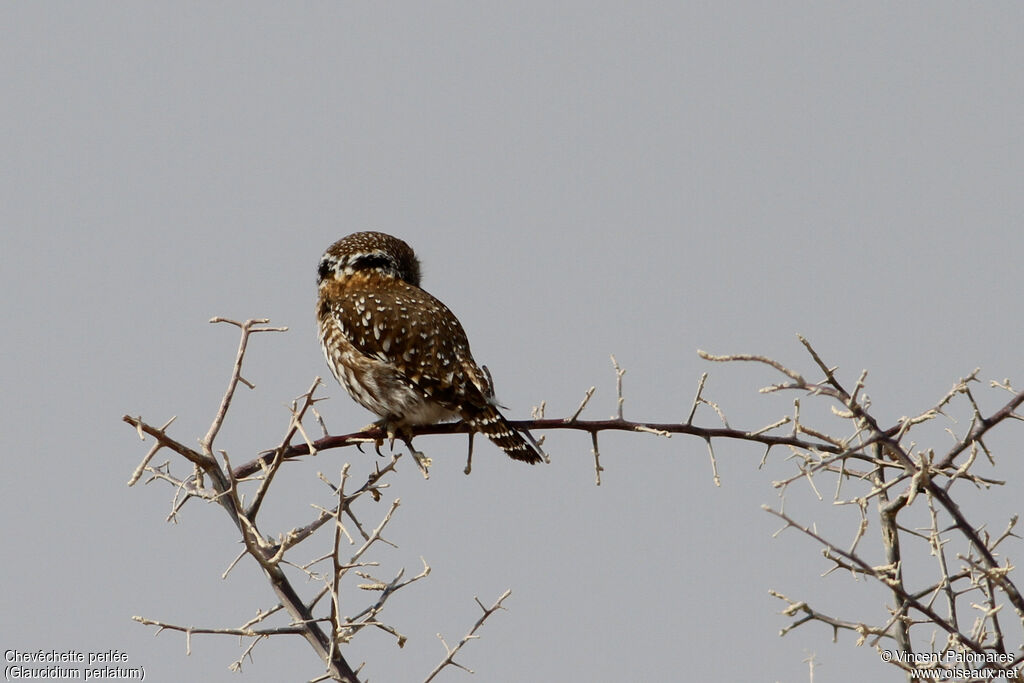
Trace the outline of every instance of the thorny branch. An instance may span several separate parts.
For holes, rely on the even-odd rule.
[[[938,403],[919,414],[882,427],[872,413],[863,372],[849,390],[804,337],[799,337],[821,377],[815,380],[772,359],[752,354],[698,355],[711,362],[750,362],[766,365],[784,376],[782,381],[762,389],[763,393],[798,391],[809,399],[829,402],[834,417],[849,428],[845,435],[807,423],[799,398],[793,402],[793,412],[756,429],[734,429],[718,404],[705,396],[708,374],[702,374],[685,421],[670,424],[624,418],[623,370],[612,355],[616,379],[616,414],[609,419],[581,419],[596,389],[590,387],[576,410],[567,418],[545,419],[543,402],[531,420],[513,421],[513,426],[534,431],[572,430],[590,433],[596,481],[601,484],[599,433],[607,431],[643,432],[667,438],[683,433],[706,441],[715,485],[720,485],[713,441],[751,442],[763,447],[761,466],[780,447],[796,465],[795,475],[774,483],[783,501],[790,484],[805,479],[819,500],[825,500],[815,479],[834,477],[833,503],[856,509],[854,538],[845,550],[814,525],[802,524],[781,509],[767,510],[823,547],[824,557],[836,568],[884,586],[892,598],[887,617],[874,624],[838,617],[772,590],[772,595],[789,604],[782,614],[799,617],[781,631],[782,636],[811,621],[859,635],[857,644],[892,641],[899,651],[911,656],[915,649],[934,647],[935,632],[945,634],[945,649],[999,658],[991,667],[1013,673],[1024,663],[1024,601],[1013,577],[1014,567],[999,546],[1014,535],[1015,515],[1004,532],[994,539],[955,501],[954,485],[966,482],[983,489],[1004,483],[974,471],[980,453],[993,465],[995,457],[984,440],[1000,423],[1024,419],[1017,411],[1024,402],[1024,391],[1015,391],[1007,380],[992,385],[1012,395],[1002,407],[985,417],[971,392],[978,370],[958,382]],[[127,415],[123,420],[156,441],[129,480],[130,486],[145,476],[173,484],[176,492],[171,518],[193,497],[220,504],[238,528],[248,553],[262,566],[280,602],[237,629],[204,629],[178,626],[136,617],[145,624],[192,634],[224,633],[253,639],[240,661],[265,637],[300,634],[308,640],[327,668],[324,679],[359,681],[340,652],[366,625],[383,629],[404,644],[405,637],[378,618],[386,602],[397,590],[428,575],[429,566],[412,579],[403,579],[404,569],[388,582],[373,577],[367,570],[377,564],[363,557],[376,543],[387,543],[381,534],[399,505],[396,499],[375,529],[368,531],[352,507],[360,500],[380,500],[401,453],[373,471],[362,485],[347,492],[349,465],[343,465],[337,485],[321,477],[331,489],[336,503],[318,510],[317,518],[272,540],[259,529],[256,519],[276,474],[285,463],[326,450],[370,443],[379,449],[387,435],[377,428],[349,434],[310,438],[302,422],[311,414],[324,427],[315,407],[319,378],[292,404],[289,424],[280,443],[253,459],[232,468],[227,452],[213,447],[239,382],[252,388],[240,370],[250,334],[285,329],[265,327],[266,319],[237,322],[214,318],[240,327],[242,336],[227,390],[198,451],[167,435],[172,419],[159,428]],[[941,457],[908,439],[921,425],[952,412],[963,398],[971,410],[970,426]],[[353,617],[342,617],[340,594],[350,573],[366,581],[357,588],[379,592],[379,598]],[[333,532],[330,552],[299,564],[287,558],[296,548],[330,522]],[[441,639],[447,655],[427,677],[427,683],[446,667],[465,668],[453,658],[510,594],[507,590],[490,609],[481,606],[482,617],[454,648]],[[164,448],[186,459],[194,468],[188,477],[173,476],[168,464],[151,465],[152,458]],[[322,587],[304,602],[282,569],[293,566]],[[903,567],[924,562],[934,557],[933,578],[924,585],[910,586]],[[472,456],[472,434],[462,422],[414,427],[411,435],[469,433]],[[932,527],[922,530],[901,521],[922,500]],[[696,426],[693,421],[702,406],[711,410],[722,426]],[[877,567],[866,559],[870,539],[878,543],[886,563]],[[286,612],[292,621],[282,626],[262,626],[266,618]],[[354,544],[353,533],[362,539],[359,549],[342,561],[342,547]],[[874,500],[879,531],[872,537],[869,505]],[[243,503],[242,486],[257,486],[247,508]],[[321,600],[330,607],[325,617],[313,616]],[[314,567],[329,559],[329,570],[320,574]],[[910,670],[906,656],[892,664]],[[912,574],[917,578],[927,574],[918,567]],[[1007,620],[1007,608],[1017,615]]]
[[[223,467],[213,453],[213,443],[222,425],[239,381],[252,389],[252,384],[242,378],[241,368],[249,337],[253,333],[271,331],[283,331],[284,328],[257,327],[269,321],[263,319],[249,320],[243,323],[217,318],[210,322],[227,322],[241,328],[241,338],[229,384],[208,432],[200,441],[201,452],[190,448],[168,436],[164,428],[158,429],[146,424],[139,418],[124,416],[125,421],[135,426],[141,436],[148,433],[157,443],[143,462],[148,463],[159,448],[168,448],[193,463],[197,472],[192,483],[173,477],[166,472],[154,470],[144,463],[140,468],[152,472],[155,477],[177,483],[178,488],[188,491],[188,496],[196,496],[217,502],[227,513],[241,534],[248,552],[262,567],[276,595],[291,618],[291,624],[312,646],[334,680],[358,683],[355,672],[337,650],[279,565],[280,556],[260,532],[253,517],[249,516],[242,505],[237,486],[237,478],[233,475],[226,451],[221,451]],[[204,490],[201,481],[204,476],[209,477],[213,491]],[[191,634],[197,629],[179,629]],[[256,639],[264,638],[265,634],[255,634]],[[134,475],[130,483],[137,481],[139,477]],[[161,623],[162,629],[171,627]]]
[[[331,509],[319,507],[315,520],[272,538],[262,531],[256,519],[281,466],[294,457],[284,457],[295,447],[292,442],[298,435],[306,453],[317,453],[317,446],[307,433],[302,421],[311,413],[322,423],[315,409],[320,379],[315,379],[307,392],[291,403],[289,424],[279,445],[245,467],[233,467],[227,451],[213,448],[239,384],[255,388],[242,374],[242,364],[251,334],[286,329],[265,327],[266,319],[237,322],[215,317],[211,322],[225,322],[241,328],[241,338],[229,382],[210,427],[196,450],[166,434],[174,418],[157,428],[136,417],[124,416],[123,420],[134,427],[141,438],[152,437],[155,442],[127,482],[132,486],[148,474],[147,483],[157,480],[172,483],[176,492],[171,519],[190,498],[220,504],[238,530],[245,548],[225,573],[243,557],[250,556],[261,566],[280,602],[236,628],[215,628],[178,625],[142,617],[133,617],[138,623],[185,634],[186,652],[190,652],[192,635],[221,634],[251,640],[243,653],[229,668],[238,670],[260,642],[269,637],[303,635],[325,665],[325,673],[314,680],[327,679],[358,683],[358,673],[347,662],[341,650],[366,626],[390,632],[402,646],[406,637],[379,618],[388,600],[403,588],[426,577],[431,570],[424,560],[421,573],[405,580],[403,568],[390,582],[376,578],[368,571],[378,563],[363,558],[377,544],[392,545],[382,535],[400,504],[396,498],[377,526],[368,532],[355,509],[356,502],[366,499],[378,502],[388,485],[383,479],[394,472],[401,455],[396,453],[386,465],[377,464],[361,485],[350,488],[349,464],[343,466],[336,485],[320,475],[336,501]],[[295,549],[328,523],[334,523],[332,548],[328,554],[300,564],[288,559]],[[376,599],[352,616],[343,616],[341,592],[354,589],[377,593]],[[163,448],[182,457],[194,467],[187,477],[174,476],[168,464],[152,465],[152,459]],[[313,595],[304,599],[284,569],[291,566],[322,587]],[[358,548],[342,561],[343,547],[355,544],[353,534],[362,539]],[[280,626],[268,623],[271,617],[287,613],[289,620]],[[452,650],[435,671],[454,665]],[[322,601],[329,606],[329,613],[318,617],[314,612]],[[256,488],[246,507],[243,490],[247,486]],[[321,574],[315,567],[327,559],[331,569]],[[358,583],[352,587],[342,583],[350,573]],[[344,602],[350,610],[353,602],[350,596]],[[483,622],[482,618],[472,629],[471,636]],[[455,650],[469,641],[469,635]]]
[[[909,672],[914,668],[964,669],[963,664],[934,662],[915,664],[914,652],[969,652],[996,676],[1022,677],[1024,626],[1024,600],[1012,576],[1013,567],[1008,557],[1001,560],[996,548],[1017,521],[1012,516],[1007,532],[993,540],[954,499],[953,486],[967,481],[982,489],[1003,483],[973,472],[979,450],[995,462],[983,439],[996,424],[1022,417],[1015,411],[1024,401],[1024,392],[1013,392],[1008,383],[992,385],[1012,392],[1012,398],[987,418],[983,416],[970,390],[979,370],[962,379],[933,406],[915,416],[903,418],[894,425],[883,428],[870,411],[870,401],[864,393],[866,373],[861,374],[851,392],[841,382],[834,368],[828,367],[805,338],[799,338],[823,377],[815,382],[771,359],[751,354],[715,356],[701,352],[702,358],[717,362],[754,362],[770,366],[788,379],[761,390],[765,392],[796,391],[831,401],[833,414],[850,427],[847,436],[831,436],[800,423],[798,401],[793,434],[818,445],[788,445],[799,474],[776,484],[784,498],[788,485],[803,478],[814,488],[814,476],[826,473],[836,477],[835,505],[855,505],[860,517],[852,546],[846,551],[817,530],[817,525],[801,524],[780,510],[766,509],[821,545],[824,556],[838,568],[883,585],[893,595],[888,618],[881,623],[867,624],[833,616],[773,591],[773,595],[789,603],[783,615],[803,614],[782,631],[783,635],[806,623],[817,621],[833,629],[859,632],[858,646],[870,636],[874,647],[883,641],[891,641],[904,656],[894,658],[891,663]],[[919,449],[908,435],[923,424],[949,413],[959,397],[966,400],[971,411],[971,425],[944,457],[936,458],[934,449]],[[875,500],[879,531],[877,539],[887,563],[874,567],[859,548],[869,524],[866,512],[870,500]],[[932,582],[912,588],[903,570],[912,561],[916,578],[928,574],[920,566],[933,557]],[[909,521],[912,507],[921,500],[927,509],[931,528],[915,529]],[[852,498],[839,496],[844,482],[866,487]],[[945,633],[945,645],[933,646],[935,632]],[[999,618],[1010,607],[1018,616],[1013,621]],[[950,549],[957,544],[962,549],[954,555],[960,566],[953,565]],[[976,614],[973,620],[963,618],[968,609]],[[1010,642],[1016,643],[1017,651],[1007,649]]]

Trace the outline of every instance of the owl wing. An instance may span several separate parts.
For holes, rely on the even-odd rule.
[[[332,298],[329,311],[353,347],[367,357],[389,365],[410,384],[432,400],[467,417],[491,404],[492,391],[487,377],[473,360],[465,331],[453,313],[441,302],[425,291],[403,282],[396,282],[388,288],[349,286]]]

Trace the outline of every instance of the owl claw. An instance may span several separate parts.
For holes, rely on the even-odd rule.
[[[411,430],[386,419],[381,419],[366,426],[360,431],[373,431],[378,430],[384,433],[388,443],[389,449],[393,451],[395,439],[400,439],[408,444],[413,435]],[[384,440],[378,440],[378,444],[382,444]]]
[[[359,432],[371,432],[378,431],[383,432],[388,443],[389,449],[393,450],[395,440],[400,437],[404,440],[406,436],[395,424],[385,419],[382,419],[371,423],[363,427]],[[376,438],[375,442],[379,455],[380,453],[379,447],[383,445],[384,439]]]
[[[390,450],[394,451],[394,442],[398,439],[404,442],[424,477],[429,478],[429,468],[433,461],[423,453],[414,448],[411,441],[413,436],[411,429],[400,425],[386,419],[381,419],[366,426],[360,431],[374,431],[378,430],[384,433]],[[384,455],[379,451],[385,439],[376,439],[375,444],[378,455]]]

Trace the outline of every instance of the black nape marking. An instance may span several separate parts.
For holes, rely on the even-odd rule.
[[[376,269],[389,270],[394,268],[394,260],[387,256],[382,254],[367,254],[358,257],[352,261],[351,266],[352,270],[369,270]]]
[[[331,259],[323,258],[320,262],[318,268],[318,284],[324,280],[333,272],[335,263]]]

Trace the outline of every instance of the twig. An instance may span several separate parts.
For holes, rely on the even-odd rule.
[[[475,634],[488,618],[499,609],[505,609],[501,603],[512,593],[510,588],[503,593],[491,607],[487,608],[480,602],[478,598],[474,598],[483,613],[470,630],[454,647],[449,647],[441,634],[437,634],[446,651],[446,657],[428,675],[423,683],[430,683],[446,666],[455,666],[473,674],[472,670],[454,661],[455,656],[463,646],[471,640],[480,637]]]
[[[214,323],[225,322],[239,327],[242,331],[238,349],[231,376],[226,390],[222,398],[221,403],[208,431],[201,441],[204,453],[212,456],[213,448],[213,443],[224,421],[237,385],[240,381],[252,388],[254,386],[241,377],[241,368],[250,335],[259,332],[280,332],[287,331],[288,327],[264,328],[255,326],[268,323],[270,319],[249,319],[243,323],[220,317],[214,317],[209,322]]]
[[[624,401],[622,379],[626,371],[620,367],[613,353],[611,356],[611,360],[616,373],[617,412],[616,416],[618,420],[624,420],[623,413]]]
[[[127,483],[129,487],[134,486],[138,481],[146,470],[149,463],[156,454],[164,445],[158,440],[150,449],[135,470]],[[172,416],[165,424],[158,428],[158,432],[163,435],[166,435],[166,431],[176,418],[176,416]],[[142,425],[141,420],[137,423],[140,438],[144,440],[144,434],[142,430]]]

